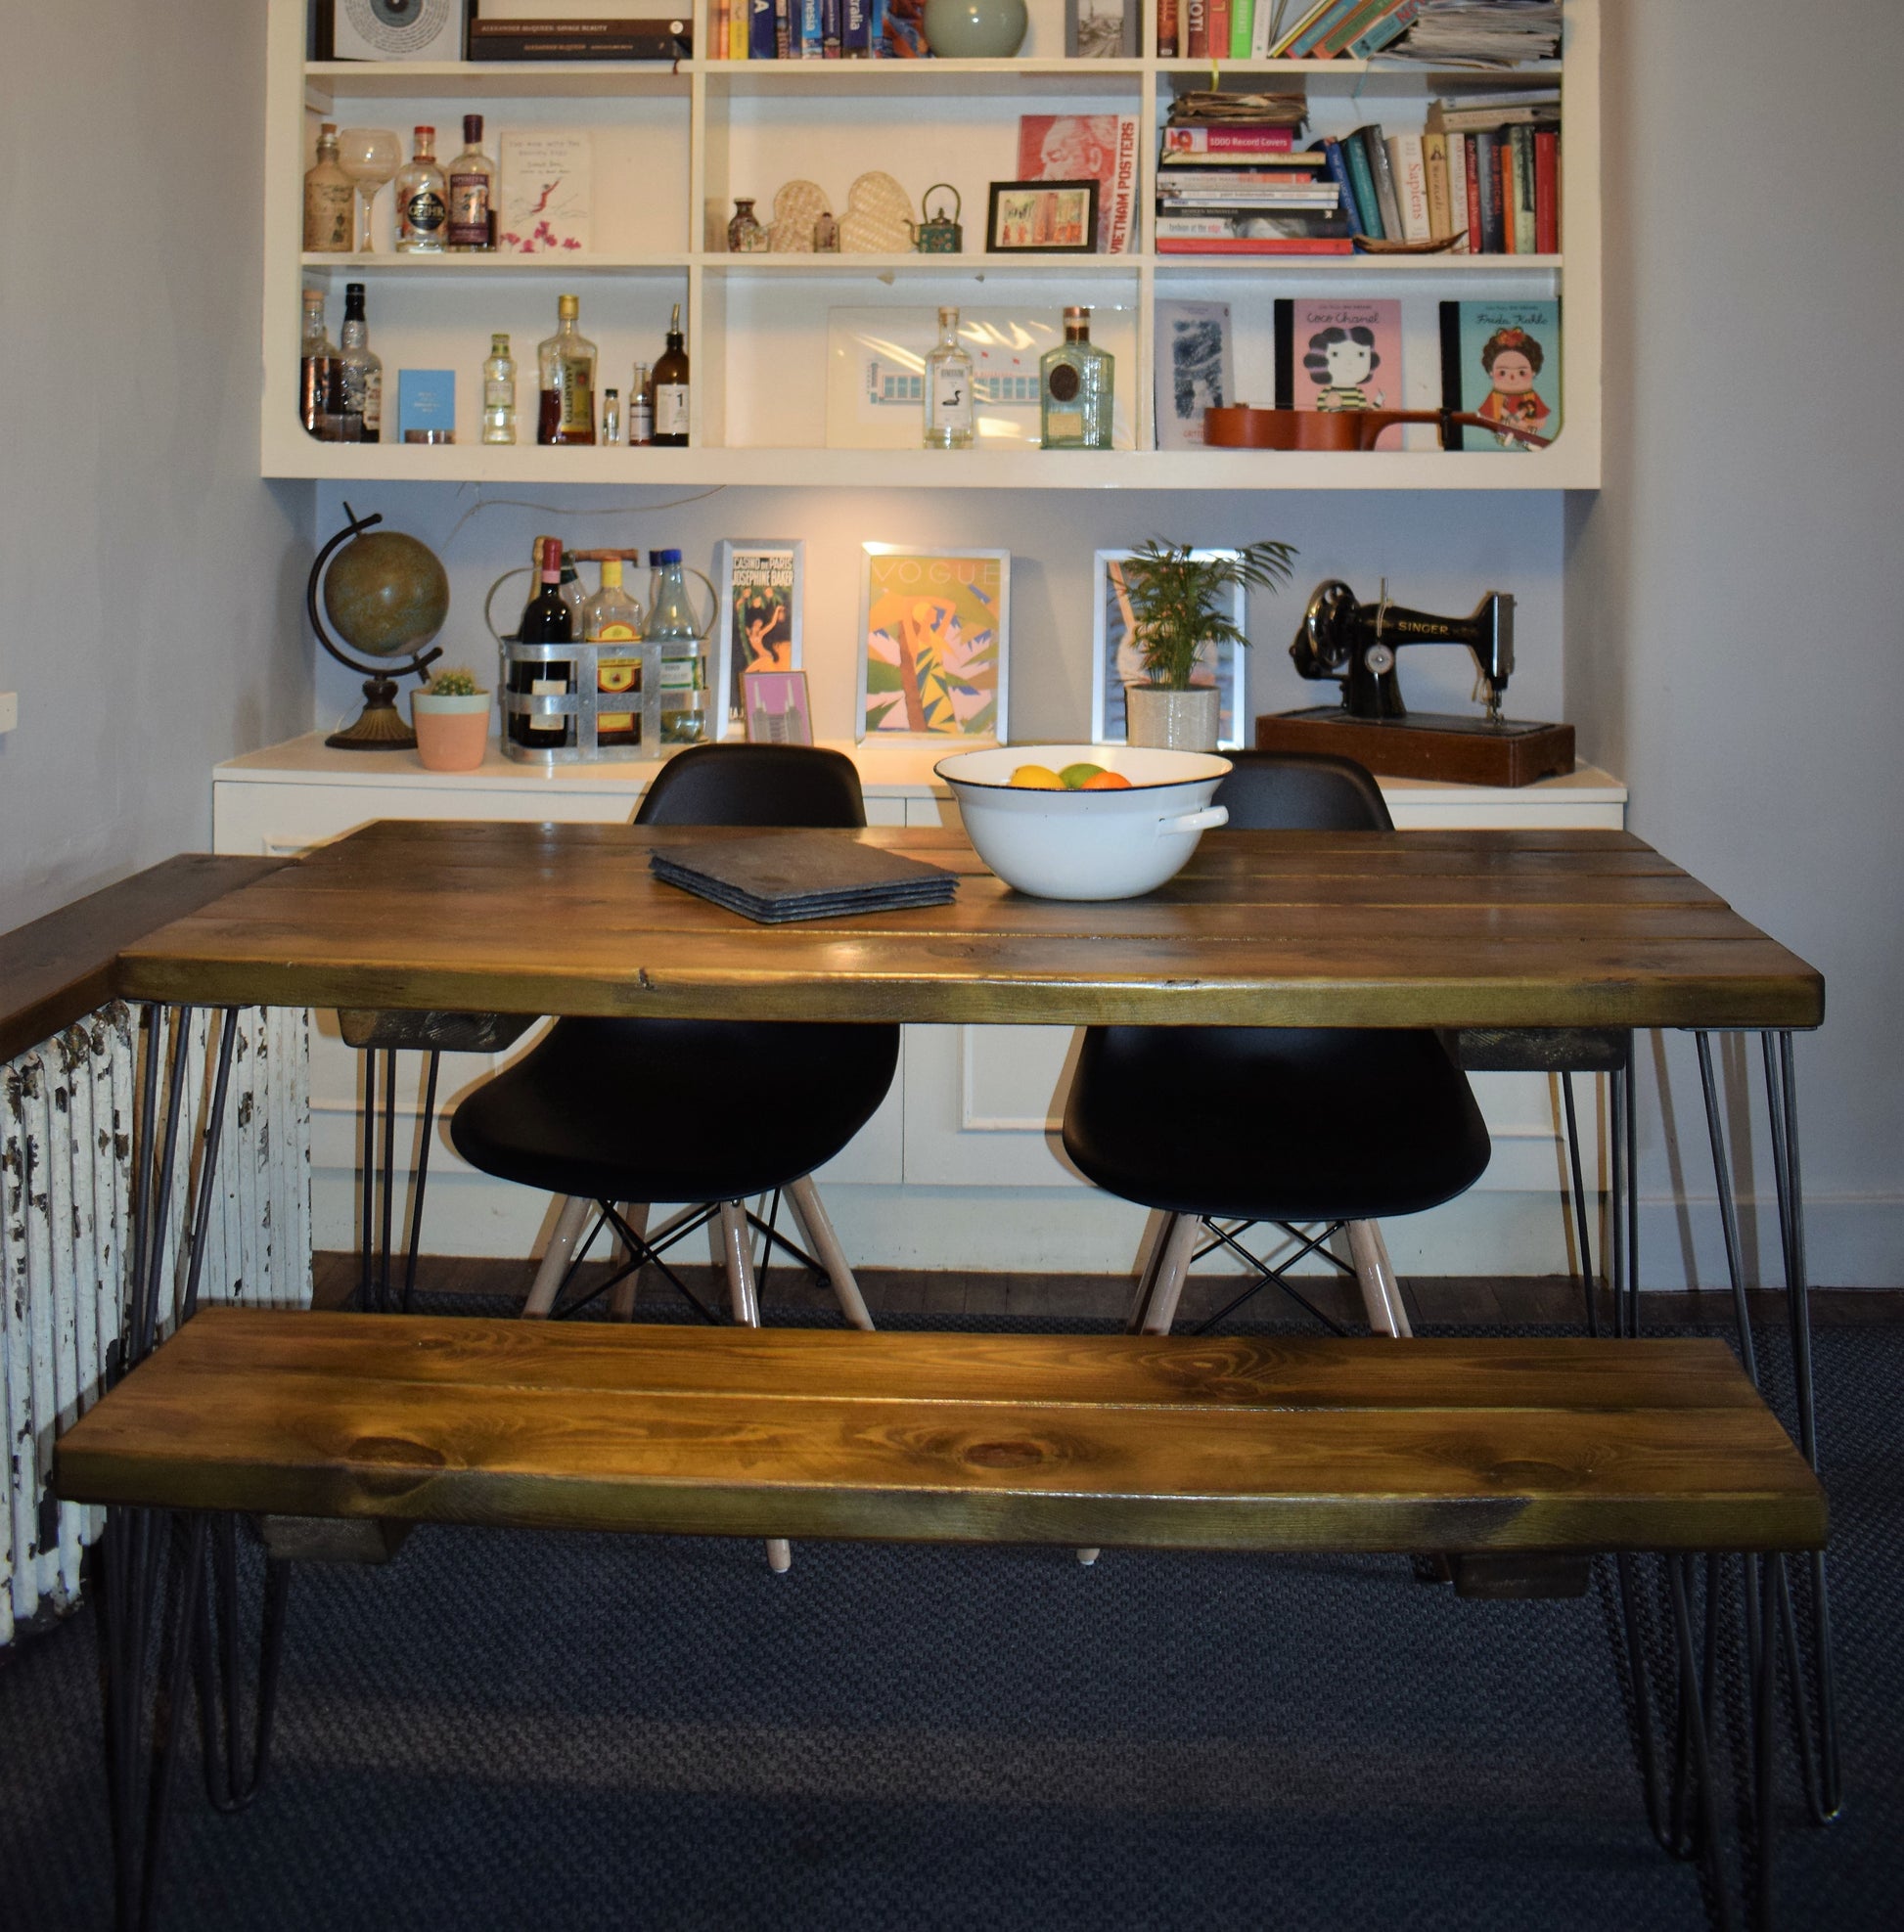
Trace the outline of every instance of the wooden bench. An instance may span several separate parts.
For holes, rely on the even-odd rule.
[[[1007,1335],[592,1325],[214,1309],[206,1308],[67,1432],[58,1449],[57,1487],[68,1500],[195,1512],[721,1535],[1016,1542],[1237,1550],[1493,1553],[1538,1551],[1770,1552],[1822,1547],[1828,1508],[1816,1478],[1722,1343],[1703,1340],[1488,1340]]]

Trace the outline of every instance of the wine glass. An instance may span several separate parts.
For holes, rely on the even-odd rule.
[[[371,215],[377,192],[394,177],[402,163],[402,147],[397,133],[383,129],[345,128],[339,135],[339,163],[355,187],[361,211],[360,253],[373,253]]]

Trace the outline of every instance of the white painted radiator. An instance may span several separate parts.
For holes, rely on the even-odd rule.
[[[140,1054],[135,1011],[115,1002],[0,1068],[0,1403],[8,1460],[0,1541],[0,1647],[29,1619],[62,1613],[78,1599],[80,1554],[97,1531],[101,1510],[58,1504],[46,1491],[56,1433],[96,1400],[108,1350],[119,1333],[125,1300]],[[299,1010],[242,1011],[208,1222],[201,1298],[263,1305],[307,1305],[310,1299],[308,1015]],[[160,1286],[160,1328],[171,1326],[184,1281],[183,1249],[201,1185],[198,1136],[181,1127],[175,1157],[167,1259]],[[189,1123],[200,1128],[209,1106],[219,1015],[199,1011],[191,1023],[186,1092]],[[167,1012],[160,1066],[176,1049]]]

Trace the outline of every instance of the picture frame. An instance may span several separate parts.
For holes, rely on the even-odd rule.
[[[1141,53],[1139,0],[1065,0],[1065,57],[1073,59],[1106,60],[1136,57]]]
[[[814,741],[806,674],[798,670],[748,671],[743,675],[746,741],[749,743],[789,744],[810,746]]]
[[[1119,566],[1135,553],[1130,550],[1100,550],[1094,554],[1094,598],[1091,741],[1100,743],[1123,743],[1127,739],[1126,686],[1144,681]],[[1247,720],[1245,651],[1230,643],[1201,653],[1193,678],[1193,686],[1216,685],[1220,691],[1218,749],[1247,748]],[[1224,611],[1241,629],[1246,622],[1246,590],[1238,585],[1228,593],[1234,604]],[[1197,562],[1235,556],[1235,551],[1216,546],[1191,552]]]
[[[716,713],[724,736],[744,722],[745,677],[749,671],[793,671],[802,666],[802,616],[804,578],[804,542],[797,539],[723,539],[716,545],[714,581],[718,606],[714,675]]]
[[[986,231],[986,251],[992,253],[1087,254],[1098,252],[1098,206],[1101,184],[1095,179],[991,182]]]
[[[1205,447],[1204,409],[1237,402],[1231,304],[1227,301],[1158,300],[1156,304],[1155,337],[1156,444],[1159,449],[1177,451]]]
[[[1010,551],[973,548],[943,549],[867,542],[862,548],[857,656],[856,741],[928,740],[948,744],[1007,741]]]

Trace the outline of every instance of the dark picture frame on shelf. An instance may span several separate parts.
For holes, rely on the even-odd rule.
[[[1081,180],[991,182],[986,233],[987,253],[1089,254],[1097,252],[1099,181]]]

